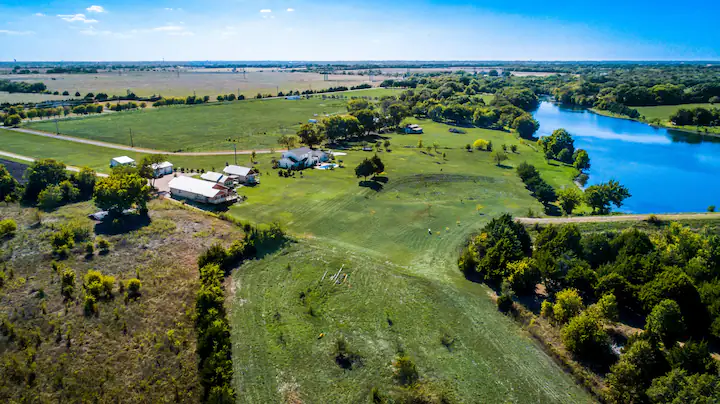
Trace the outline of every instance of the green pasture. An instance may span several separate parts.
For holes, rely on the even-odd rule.
[[[130,134],[132,130],[134,146],[169,151],[227,150],[233,148],[227,139],[235,139],[238,149],[263,149],[278,147],[277,139],[284,134],[294,134],[302,123],[306,123],[310,119],[321,119],[324,115],[345,112],[346,97],[379,97],[386,95],[397,94],[397,89],[370,89],[344,92],[325,96],[316,96],[310,99],[292,100],[279,99],[251,100],[190,106],[183,105],[90,116],[58,121],[61,134],[125,145],[130,145]],[[55,122],[47,120],[27,123],[27,128],[55,132]]]
[[[707,103],[699,103],[697,104],[668,105],[641,107],[633,107],[648,120],[658,119],[662,121],[667,121],[677,110],[682,108],[686,109],[701,108],[699,107],[708,109],[713,107],[720,108],[720,105],[715,105]]]
[[[405,269],[384,260],[372,259],[360,252],[317,241],[301,241],[263,259],[248,263],[234,273],[235,297],[231,310],[234,371],[239,402],[371,403],[371,389],[376,388],[384,395],[400,390],[393,378],[391,364],[400,350],[413,359],[417,366],[421,382],[447,394],[458,402],[559,403],[592,401],[584,391],[525,335],[520,332],[513,320],[498,313],[484,286],[465,281],[456,275],[456,282],[448,283],[410,274]],[[348,350],[360,357],[350,370],[343,369],[335,362],[336,344],[341,337],[347,342]],[[342,268],[340,285],[329,279]]]

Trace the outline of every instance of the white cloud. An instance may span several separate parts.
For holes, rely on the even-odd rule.
[[[0,34],[13,35],[33,35],[36,34],[32,31],[18,31],[10,30],[0,29]]]
[[[90,24],[91,23],[97,23],[98,21],[94,19],[89,19],[83,14],[76,14],[72,15],[58,15],[58,17],[68,22],[81,22]]]
[[[93,5],[89,7],[86,10],[91,13],[95,12],[96,13],[103,13],[107,11],[101,6],[95,5]]]
[[[167,32],[174,32],[183,31],[184,27],[179,26],[175,25],[168,25],[164,26],[158,27],[151,29],[152,31]]]
[[[173,11],[173,8],[164,8],[165,11]]]
[[[270,13],[273,11],[270,9],[262,9],[261,8],[260,13]]]
[[[285,11],[289,12],[293,12],[296,10],[292,8],[289,8]]]
[[[37,13],[36,13],[33,15],[39,17],[43,17],[46,15],[40,12]]]

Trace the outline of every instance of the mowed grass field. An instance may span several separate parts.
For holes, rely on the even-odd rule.
[[[235,299],[231,309],[234,366],[239,402],[370,403],[373,387],[386,396],[399,389],[393,379],[391,363],[401,351],[415,360],[422,383],[447,394],[459,403],[480,403],[484,402],[547,403],[592,402],[586,393],[530,340],[522,334],[511,319],[497,313],[494,303],[487,296],[485,287],[460,280],[451,284],[409,274],[403,267],[323,242],[301,241],[261,260],[244,265],[234,275]],[[350,370],[342,369],[335,360],[338,339],[345,339],[349,350],[360,357]],[[337,284],[329,279],[342,268],[343,283]]]
[[[132,130],[135,147],[171,151],[232,150],[232,145],[227,139],[235,139],[238,149],[265,149],[279,146],[277,140],[282,135],[295,133],[301,124],[311,119],[321,119],[323,115],[346,112],[345,99],[316,96],[310,99],[288,100],[282,99],[250,100],[189,106],[183,105],[98,115],[59,121],[59,129],[62,134],[126,145],[130,145],[130,131]],[[374,89],[340,93],[345,97],[361,96],[374,97],[390,94],[398,90]],[[29,128],[55,133],[55,121],[37,121],[26,124]]]
[[[198,70],[168,71],[155,71],[103,72],[95,74],[49,74],[27,75],[4,75],[3,78],[32,82],[43,81],[50,91],[68,91],[71,95],[80,92],[83,96],[90,92],[96,94],[102,92],[112,95],[125,95],[129,90],[140,96],[160,95],[165,96],[187,96],[195,93],[200,96],[208,95],[214,98],[219,94],[239,93],[251,98],[259,92],[276,94],[278,89],[284,92],[294,90],[321,89],[340,86],[352,87],[364,83],[377,85],[385,78],[377,75],[371,83],[368,76],[331,74],[326,82],[322,74],[315,73],[278,71],[274,69],[248,69],[246,74],[202,69]]]
[[[699,108],[704,108],[708,109],[713,108],[720,108],[720,104],[699,103],[697,104],[667,105],[643,107],[634,107],[641,115],[645,116],[646,120],[658,119],[662,121],[668,121],[671,115],[672,115],[680,108],[688,109]]]

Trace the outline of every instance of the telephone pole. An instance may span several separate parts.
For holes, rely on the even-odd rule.
[[[131,147],[134,147],[134,143],[133,138],[132,130],[131,128],[129,129],[130,133]]]
[[[235,165],[237,165],[237,156],[236,143],[233,143],[234,151],[234,157]]]

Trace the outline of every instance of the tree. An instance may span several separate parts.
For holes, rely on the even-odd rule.
[[[300,140],[311,148],[315,145],[321,143],[324,137],[318,130],[317,126],[312,124],[306,123],[301,125],[300,129],[298,130],[297,135]]]
[[[335,115],[325,119],[322,126],[325,136],[328,140],[333,141],[340,139],[345,139],[359,135],[361,132],[361,127],[358,118],[351,115],[347,116]]]
[[[574,186],[558,190],[557,193],[557,197],[560,205],[563,211],[566,215],[570,215],[575,208],[582,202],[583,198],[582,192]]]
[[[38,205],[45,210],[51,210],[61,205],[63,200],[63,193],[61,188],[57,185],[50,185],[44,189],[40,192],[37,198]]]
[[[691,374],[681,369],[674,369],[666,375],[655,379],[646,392],[650,402],[654,404],[677,403],[715,403],[720,402],[720,376],[712,374]]]
[[[568,350],[579,357],[585,359],[602,359],[608,354],[610,346],[608,334],[604,330],[598,319],[585,313],[572,318],[562,330],[562,337],[563,343]]]
[[[137,171],[140,176],[147,179],[151,181],[151,185],[154,189],[155,180],[156,180],[155,170],[152,166],[165,162],[167,159],[165,155],[159,154],[154,154],[150,155],[147,155],[143,157],[138,166]]]
[[[100,179],[95,186],[94,196],[96,205],[100,208],[108,211],[113,215],[117,216],[121,215],[124,210],[137,206],[140,210],[146,210],[146,206],[147,202],[150,198],[150,188],[147,184],[146,180],[135,173],[123,172],[117,171],[108,177]]]
[[[296,145],[299,140],[298,136],[294,135],[283,135],[278,139],[278,143],[284,146],[288,149],[292,148]]]
[[[496,150],[496,151],[492,153],[492,158],[494,162],[495,160],[496,166],[500,166],[502,162],[508,160],[508,157],[506,153],[499,150]]]
[[[346,106],[347,106],[347,111],[351,113],[362,110],[366,110],[371,107],[366,99],[358,98],[349,101]]]
[[[42,190],[49,186],[58,184],[67,178],[66,166],[62,163],[51,159],[43,159],[35,162],[29,167],[25,173],[26,182],[24,198],[28,201],[34,201]]]
[[[13,114],[9,115],[5,118],[4,125],[8,127],[14,127],[19,125],[22,121],[22,119],[19,114]]]
[[[385,168],[384,164],[379,157],[378,157],[376,153],[370,160],[374,167],[374,173],[377,174],[384,172]]]
[[[377,128],[377,123],[378,115],[376,111],[369,109],[360,109],[362,110],[353,111],[352,114],[359,120],[359,124],[363,131],[367,134],[376,130]]]
[[[568,149],[562,149],[558,155],[556,156],[557,160],[568,164],[572,162],[572,155]]]
[[[356,177],[364,177],[365,179],[369,176],[375,173],[376,169],[375,165],[369,159],[365,158],[355,169]]]
[[[478,150],[482,150],[486,149],[488,145],[488,141],[483,139],[478,139],[473,142],[473,148],[477,149]]]
[[[541,280],[540,274],[533,259],[528,258],[523,258],[522,260],[509,263],[507,267],[509,274],[508,280],[513,290],[519,294],[532,294],[535,292],[536,286]]]
[[[651,335],[661,341],[669,348],[673,346],[685,331],[685,325],[679,305],[673,300],[666,299],[656,305],[646,320],[646,331]]]
[[[526,138],[531,138],[539,128],[539,122],[532,118],[531,114],[524,114],[514,119],[511,126],[511,127],[516,130],[521,137]]]
[[[553,311],[555,315],[555,319],[558,323],[563,324],[570,320],[572,318],[578,315],[583,308],[583,304],[582,299],[576,289],[565,289],[556,294],[556,302],[553,308]]]
[[[590,159],[588,154],[586,150],[582,149],[578,149],[573,155],[574,167],[581,171],[590,169]]]
[[[60,187],[62,194],[62,201],[66,203],[74,202],[78,200],[80,196],[80,192],[78,188],[69,180],[63,180],[58,186]]]
[[[607,387],[606,396],[609,402],[618,403],[641,403],[647,401],[645,394],[653,379],[665,373],[668,366],[661,351],[649,341],[642,339],[638,339],[630,345],[625,347],[624,353],[618,362],[612,366],[606,380]]]
[[[73,178],[76,185],[80,192],[80,197],[84,199],[88,199],[92,196],[97,176],[95,171],[88,167],[83,167],[79,172],[75,174]]]
[[[12,201],[16,199],[16,192],[18,188],[19,184],[15,178],[11,176],[9,172],[4,165],[0,164],[0,202],[4,201],[8,202]]]
[[[606,183],[590,186],[585,191],[585,202],[593,209],[593,213],[600,214],[609,214],[611,203],[618,208],[622,206],[623,201],[631,195],[628,189],[614,180],[611,180]]]
[[[546,154],[552,158],[559,160],[559,155],[563,149],[567,149],[569,154],[566,158],[569,159],[575,151],[574,142],[571,135],[564,129],[560,128],[555,130],[550,136],[545,136],[539,139],[538,142]]]

